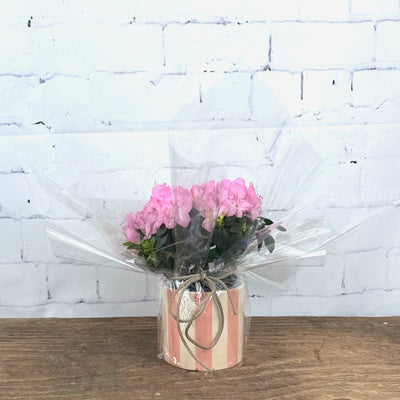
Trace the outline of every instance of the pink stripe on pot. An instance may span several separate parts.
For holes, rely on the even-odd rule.
[[[212,301],[208,300],[205,308],[203,313],[196,319],[195,324],[195,328],[196,336],[195,338],[196,342],[204,346],[209,346],[213,339],[213,324]],[[200,361],[206,366],[211,369],[212,367],[212,349],[207,350],[196,347],[195,354],[199,361]],[[197,305],[204,297],[202,296],[208,296],[208,293],[196,293],[194,297]],[[205,369],[202,365],[196,362],[196,370],[200,371],[204,371]]]
[[[180,339],[176,324],[176,322],[168,312],[167,316],[168,320],[168,353],[167,357],[168,357],[167,361],[172,364],[176,366],[180,366]],[[175,290],[169,288],[168,293],[168,307],[172,298],[175,296],[175,298],[172,300],[171,309],[174,314],[176,312],[177,302],[176,298],[175,294]]]

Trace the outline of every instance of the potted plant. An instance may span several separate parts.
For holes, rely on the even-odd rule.
[[[180,186],[172,187],[165,184],[154,186],[150,199],[137,214],[126,214],[124,230],[127,241],[123,244],[144,260],[148,269],[154,272],[163,272],[159,326],[160,355],[169,363],[182,368],[193,370],[213,370],[227,368],[237,364],[242,360],[245,325],[244,309],[245,283],[237,273],[238,259],[243,256],[253,243],[258,251],[264,246],[272,253],[276,242],[271,233],[272,229],[285,230],[281,225],[261,216],[261,200],[251,182],[247,187],[242,177],[234,180],[210,181],[187,189]]]

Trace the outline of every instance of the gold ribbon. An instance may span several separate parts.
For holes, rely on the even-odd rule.
[[[182,342],[192,358],[206,370],[211,372],[211,369],[198,359],[189,346],[186,339],[197,347],[206,350],[212,349],[218,343],[224,328],[224,313],[222,304],[217,294],[217,290],[216,285],[219,284],[227,293],[230,304],[234,315],[237,315],[230,292],[228,288],[222,279],[230,275],[226,275],[219,278],[208,276],[204,272],[196,274],[169,278],[172,280],[182,280],[183,282],[175,291],[174,295],[169,299],[169,313],[176,322],[179,335]],[[214,337],[209,345],[202,345],[189,335],[189,331],[194,321],[202,315],[207,304],[210,299],[216,306],[218,313],[218,330]],[[181,317],[180,312],[181,304],[184,293],[195,282],[200,282],[206,285],[210,290],[209,294],[202,299],[189,317],[185,319]],[[176,313],[172,312],[172,304],[177,296]],[[183,334],[180,323],[187,323],[184,334]]]

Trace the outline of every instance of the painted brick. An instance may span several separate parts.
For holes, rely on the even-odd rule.
[[[166,66],[170,69],[174,69],[182,71],[227,71],[261,69],[267,65],[268,59],[269,28],[266,24],[226,25],[204,25],[198,24],[178,25],[174,24],[166,27],[164,33]]]
[[[46,267],[42,265],[26,264],[13,264],[11,265],[0,265],[0,305],[8,305],[19,306],[23,305],[27,306],[41,304],[47,302],[46,273]]]
[[[34,219],[30,220],[22,220],[23,248],[23,256],[25,261],[40,263],[57,262],[57,259],[51,249],[49,241],[45,231],[48,221],[40,219]]]
[[[303,92],[304,106],[316,109],[320,107],[329,108],[338,107],[350,102],[351,100],[351,90],[350,73],[345,71],[336,70],[332,71],[305,71],[303,81]]]
[[[388,284],[390,288],[400,288],[400,248],[393,248],[393,249],[389,251],[387,256],[388,268]]]
[[[96,291],[97,272],[95,267],[87,265],[71,264],[48,264],[48,288],[51,299],[49,300],[56,302],[77,303],[81,301],[88,302],[98,302],[98,297]]]
[[[17,135],[26,134],[26,133],[28,129],[20,120],[16,121],[11,121],[7,118],[2,120],[0,118],[0,137],[4,136]]]
[[[15,26],[24,27],[28,31],[37,26],[44,27],[57,23],[64,23],[69,20],[77,18],[82,14],[84,7],[82,3],[75,2],[70,0],[66,0],[62,2],[42,1],[43,2],[34,3],[28,0],[16,0],[12,3],[3,3],[2,12],[0,15],[0,21],[2,26]],[[28,26],[28,20],[30,26]]]
[[[376,201],[393,200],[398,199],[399,193],[398,177],[400,173],[400,163],[396,157],[386,157],[384,158],[368,159],[363,162],[360,178],[361,194],[362,199],[366,201]],[[400,144],[400,138],[396,141]]]
[[[21,232],[21,222],[10,219],[4,218],[6,219],[0,219],[0,239],[1,247],[0,264],[9,263],[21,262],[22,237]]]
[[[76,78],[54,78],[41,87],[41,101],[40,106],[36,111],[37,117],[52,126],[52,131],[59,132],[70,131],[74,132],[91,131],[95,129],[113,129],[121,123],[134,128],[140,123],[148,123],[156,121],[167,122],[184,114],[182,110],[193,102],[198,103],[199,95],[199,80],[190,76],[165,76],[142,74],[123,74],[105,75],[101,74],[87,80]],[[65,95],[55,105],[53,101],[54,97],[62,89]]]
[[[244,0],[243,3],[242,15],[249,20],[260,21],[267,20],[265,21],[274,20],[298,20],[298,0],[282,0],[278,2],[271,0]]]
[[[78,170],[75,180],[82,180],[82,172],[86,171],[90,173],[97,174],[108,172],[117,172],[123,170],[130,170],[134,162],[139,168],[150,170],[154,168],[164,168],[169,167],[170,163],[168,149],[168,132],[163,131],[155,132],[148,131],[145,135],[141,132],[117,133],[119,132],[96,134],[95,142],[91,133],[86,134],[82,133],[77,135],[53,135],[47,138],[47,145],[51,148],[54,143],[57,152],[65,162],[74,166]],[[55,170],[53,162],[49,161],[48,170],[53,166],[53,170]],[[57,176],[60,177],[58,169]]]
[[[246,283],[248,287],[248,293],[252,301],[257,301],[253,299],[265,299],[266,303],[270,302],[271,296],[278,295],[285,293],[291,293],[296,291],[296,274],[298,270],[299,262],[295,262],[295,267],[288,266],[289,262],[284,265],[278,266],[271,265],[263,269],[261,268],[246,273]]]
[[[355,106],[370,106],[375,108],[382,106],[383,103],[395,98],[399,97],[400,71],[392,70],[370,70],[366,71],[359,71],[354,73],[353,84],[354,95],[353,96],[353,101]]]
[[[377,34],[376,54],[377,64],[380,66],[389,66],[398,67],[400,63],[400,45],[398,41],[393,38],[398,38],[400,34],[400,22],[387,22],[378,23],[377,27],[376,36]]]
[[[360,153],[364,154],[366,142],[365,138],[373,138],[374,135],[369,135],[367,129],[349,126],[344,127],[340,131],[340,133],[336,127],[320,126],[322,127],[314,126],[315,127],[308,126],[303,128],[291,128],[297,135],[301,135],[305,137],[318,154],[320,158],[324,160],[327,165],[335,167],[337,165],[356,160],[360,155]]]
[[[299,0],[299,19],[309,20],[316,21],[320,20],[329,21],[345,20],[349,18],[348,0],[340,0],[333,2],[322,2],[318,0]]]
[[[390,157],[400,157],[400,138],[398,134],[398,127],[396,124],[390,125],[388,124],[380,130],[380,136],[373,133],[373,128],[372,126],[369,135],[367,130],[364,130],[364,133],[368,135],[368,139],[366,144],[365,155],[371,157],[381,158]],[[384,140],[381,139],[384,137]]]
[[[18,27],[2,27],[0,30],[0,47],[3,54],[0,69],[0,74],[28,75],[33,74],[41,74],[46,72],[52,64],[51,54],[51,50],[53,46],[51,30],[45,29],[40,29],[30,30],[25,27],[16,26]]]
[[[344,260],[342,256],[327,255],[326,266],[320,267],[307,267],[299,268],[296,275],[296,287],[298,292],[307,295],[312,295],[327,296],[340,293],[344,290],[341,287],[342,281],[344,277]]]
[[[353,126],[349,125],[343,128],[340,137],[345,148],[345,152],[349,156],[348,160],[353,159],[360,161],[366,158],[376,158],[389,156],[390,157],[395,157],[400,154],[400,150],[398,147],[399,141],[397,126],[388,124],[384,126],[380,126],[380,134],[376,134],[376,127],[375,125],[359,127],[361,126]],[[334,133],[337,128],[333,127],[328,132]]]
[[[159,70],[163,65],[162,32],[161,27],[153,25],[143,26],[136,25],[116,26],[99,25],[91,24],[89,30],[86,24],[83,22],[74,24],[28,30],[24,28],[2,28],[0,32],[0,45],[4,54],[0,68],[0,73],[26,74],[36,74],[44,78],[56,74],[86,75],[91,72],[100,71],[106,71],[129,72],[148,69]],[[8,41],[8,37],[13,37],[13,41]]]
[[[137,1],[135,12],[137,22],[161,22],[163,23],[176,21],[183,22],[191,21],[210,22],[223,22],[227,21],[236,22],[261,21],[270,20],[280,20],[297,19],[298,11],[297,0],[283,0],[279,2],[275,2],[272,0],[221,0],[217,2],[210,0],[183,2],[179,0],[168,1],[160,0],[153,2],[151,7],[147,6],[146,0]]]
[[[399,10],[399,4],[397,0],[382,0],[378,2],[373,0],[352,0],[351,5],[351,11],[353,14],[362,16],[369,15],[374,17],[386,15],[387,16],[393,16],[393,14],[397,14]]]
[[[265,166],[265,156],[263,147],[257,141],[257,137],[252,130],[244,129],[216,129],[203,132],[205,131],[199,131],[195,138],[196,145],[193,147],[193,137],[189,131],[177,131],[171,132],[170,139],[170,144],[178,156],[172,159],[174,166],[185,167],[193,167],[193,163],[197,168],[206,162],[211,163],[217,160],[219,165],[210,170],[208,173],[216,179],[223,179],[225,173],[229,175],[227,169],[240,171],[242,173],[251,171],[256,167],[260,167],[263,163]],[[199,174],[207,171],[201,167],[196,170],[197,177],[191,178],[197,181],[200,179]],[[185,180],[186,176],[190,176],[187,171],[182,170],[177,172]],[[222,139],[229,136],[229,142]],[[189,179],[186,179],[187,184],[192,184]],[[232,154],[234,154],[234,164],[232,161]],[[235,151],[240,148],[240,152]]]
[[[247,313],[246,315],[253,316],[269,316],[271,315],[270,308],[270,300],[264,297],[256,297],[258,296],[253,297],[250,294],[250,298],[249,302],[251,311],[251,313]]]
[[[323,166],[324,170],[323,174],[319,175],[317,180],[313,183],[313,188],[318,198],[318,203],[321,207],[321,213],[325,213],[327,220],[335,226],[335,221],[331,221],[330,210],[324,210],[325,207],[320,205],[323,201],[329,207],[335,206],[336,207],[353,207],[359,202],[360,194],[360,173],[361,167],[348,161],[347,161],[331,167]],[[321,219],[325,219],[322,215]],[[331,218],[334,219],[335,215]]]
[[[62,23],[63,19],[64,8],[72,15],[74,16],[74,21],[80,19],[87,24],[94,24],[99,23],[105,25],[117,25],[121,26],[126,25],[131,25],[135,20],[135,14],[138,7],[138,1],[119,0],[117,7],[110,7],[108,0],[91,0],[83,2],[76,2],[68,0],[62,9],[58,13],[54,13],[53,18],[56,22]]]
[[[300,109],[301,79],[300,74],[294,74],[286,72],[268,71],[258,72],[254,75],[253,82],[252,105],[252,118],[261,124],[265,127],[278,126],[285,122],[288,118],[296,113]]]
[[[398,246],[400,234],[399,230],[400,212],[397,207],[360,207],[334,208],[329,211],[329,215],[326,219],[328,224],[338,231],[347,233],[328,245],[328,251],[332,253],[339,254],[354,253],[358,252],[365,253],[372,249],[381,248],[388,248]],[[380,232],[380,234],[371,234],[371,232]]]
[[[271,64],[272,68],[299,71],[309,68],[321,68],[325,69],[340,68],[365,67],[372,65],[374,54],[374,31],[372,23],[338,23],[334,24],[326,23],[274,23],[272,29],[272,43]]]
[[[37,122],[35,121],[29,121],[30,111],[32,99],[32,95],[39,84],[39,78],[35,77],[25,77],[9,76],[0,76],[0,91],[2,94],[0,101],[0,125],[3,123],[10,123],[19,124]]]
[[[249,101],[250,75],[246,74],[204,74],[201,80],[201,106],[198,114],[194,117],[204,120],[210,119],[247,120],[249,117]],[[230,102],[228,98],[234,98],[235,102]]]
[[[91,304],[79,303],[75,305],[73,309],[69,311],[71,317],[78,315],[89,318],[100,317],[125,317],[148,316],[156,316],[158,312],[159,304],[157,301],[139,301],[141,302],[119,303],[113,303]],[[63,311],[59,312],[56,308],[53,312],[56,316],[64,315]]]
[[[54,223],[102,246],[101,238],[72,212],[53,201],[22,169],[29,163],[67,189],[79,180],[78,193],[106,201],[106,211],[114,226],[119,226],[121,214],[141,206],[140,198],[146,201],[154,184],[170,180],[167,131],[179,130],[186,139],[173,141],[183,164],[216,157],[225,167],[209,176],[230,177],[242,176],[256,184],[259,192],[266,193],[266,177],[270,177],[266,152],[276,126],[287,124],[292,135],[314,131],[320,156],[329,163],[331,170],[325,171],[323,191],[329,207],[312,211],[315,218],[323,218],[338,231],[359,217],[362,225],[329,246],[328,266],[323,269],[298,269],[296,291],[281,269],[274,279],[289,281],[287,294],[264,287],[264,283],[252,287],[251,300],[256,314],[366,315],[398,313],[399,295],[398,261],[400,210],[393,208],[369,221],[363,221],[367,214],[357,203],[398,197],[399,121],[400,50],[397,46],[399,6],[397,0],[370,1],[340,0],[326,4],[312,0],[243,0],[199,1],[157,0],[150,5],[144,0],[120,0],[111,10],[106,0],[78,2],[67,0],[62,2],[18,0],[3,6],[0,16],[0,48],[3,54],[0,69],[0,194],[0,316],[115,316],[156,314],[157,279],[102,267],[102,275],[97,276],[92,267],[64,264],[52,254],[43,227]],[[209,131],[214,147],[193,138],[193,128]],[[345,288],[341,287],[339,269],[329,267],[346,257]],[[301,180],[301,171],[294,173],[281,186],[294,188]],[[288,188],[273,197],[281,207],[294,191]],[[171,181],[188,183],[191,179],[181,171]],[[110,198],[135,199],[127,204]],[[53,134],[67,132],[81,133],[75,136]],[[54,302],[48,303],[47,285]],[[25,264],[20,264],[22,247]],[[382,260],[382,269],[375,267]],[[350,73],[353,77],[351,93]]]
[[[14,141],[14,137],[10,136],[1,136],[0,132],[0,147],[1,151],[0,164],[0,173],[21,172],[22,167],[20,161],[17,157],[15,151]]]
[[[138,301],[144,301],[146,294],[146,275],[144,274],[104,267],[100,267],[98,273],[100,302],[122,302],[122,303]]]
[[[63,303],[51,303],[43,305],[33,306],[0,306],[0,318],[38,318],[42,317],[59,318],[75,318],[78,316],[82,318],[118,317],[153,316],[157,315],[159,305],[157,301],[146,301],[144,302],[120,303],[75,303],[71,304]]]
[[[104,173],[100,175],[94,176],[94,179],[101,179],[102,184],[104,191],[103,198],[112,200],[115,199],[121,199],[122,201],[119,210],[130,211],[139,210],[150,197],[152,188],[157,184],[170,183],[171,179],[171,171],[167,168],[155,168],[149,169],[143,168],[141,169]],[[130,209],[125,209],[125,207],[130,207]]]
[[[146,278],[146,293],[145,297],[146,301],[150,301],[159,299],[160,295],[160,287],[161,282],[160,281],[160,277],[152,275],[147,275]]]
[[[85,252],[81,253],[73,247],[67,246],[60,242],[50,241],[45,229],[49,228],[62,233],[68,236],[72,235],[99,248],[104,248],[105,245],[101,236],[101,232],[96,230],[89,220],[86,221],[70,219],[60,220],[37,219],[28,219],[22,220],[23,246],[23,255],[25,261],[40,263],[57,263],[63,260],[70,260],[75,257],[77,261],[92,262],[97,262],[104,261],[97,258],[93,258]]]
[[[386,266],[385,251],[382,249],[345,255],[345,277],[344,282],[346,291],[350,292],[367,290],[372,289],[383,289],[386,285]]]
[[[271,316],[281,316],[285,315],[292,316],[313,316],[328,315],[332,316],[337,315],[345,315],[349,316],[357,314],[357,306],[354,300],[354,296],[334,296],[330,297],[308,296],[298,296],[283,295],[271,297]]]
[[[136,20],[139,22],[160,22],[162,23],[178,21],[180,22],[195,21],[217,22],[222,21],[234,21],[240,18],[243,8],[243,0],[221,0],[217,2],[210,0],[183,2],[179,0],[154,0],[150,7],[146,0],[140,0],[136,2],[135,11]]]
[[[363,293],[365,294],[351,294],[328,297],[304,296],[277,296],[272,298],[271,311],[272,316],[288,315],[297,316],[355,316],[359,315],[370,316],[382,316],[397,315],[397,310],[400,299],[400,291],[386,291],[379,290]]]
[[[46,69],[57,73],[72,74],[84,74],[96,71],[109,71],[128,72],[142,70],[157,70],[161,68],[163,63],[162,44],[162,34],[161,27],[153,25],[143,26],[136,25],[116,26],[92,25],[89,31],[85,23],[74,26],[65,26],[57,27],[51,30],[54,40],[54,47],[51,55],[52,61]],[[73,30],[74,34],[69,33]]]
[[[31,200],[31,195],[26,178],[26,174],[20,173],[12,173],[8,174],[0,174],[0,201],[1,207],[0,212],[0,216],[18,218],[22,216],[30,215],[32,214],[31,210],[33,205],[33,200]]]

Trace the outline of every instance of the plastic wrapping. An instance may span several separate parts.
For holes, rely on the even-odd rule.
[[[268,122],[263,121],[253,126],[233,129],[210,126],[200,130],[162,132],[147,153],[159,151],[159,157],[169,156],[168,167],[159,169],[159,176],[148,176],[139,167],[142,150],[136,151],[136,162],[128,160],[125,175],[109,190],[90,174],[75,168],[80,160],[71,161],[69,169],[62,168],[63,182],[69,182],[68,188],[58,186],[58,173],[51,175],[35,167],[30,170],[45,191],[81,217],[91,228],[90,232],[49,223],[46,230],[56,257],[160,276],[159,356],[174,366],[191,370],[216,370],[230,367],[241,363],[248,326],[246,279],[249,274],[265,284],[280,287],[285,283],[268,274],[271,267],[319,267],[324,265],[326,245],[381,211],[378,203],[363,203],[356,197],[351,200],[351,208],[338,210],[330,205],[341,196],[341,188],[327,183],[324,178],[327,167],[306,139],[287,130],[271,128]],[[113,157],[128,152],[121,146]],[[186,120],[197,120],[196,113],[186,116]],[[66,154],[72,158],[74,153],[67,150]]]
[[[92,196],[98,183],[89,176],[80,174],[68,190],[60,187],[44,173],[32,170],[33,174],[48,194],[62,202],[92,226],[92,233],[68,230],[64,226],[48,225],[46,230],[55,254],[59,257],[100,265],[160,276],[159,355],[169,363],[184,369],[209,371],[231,367],[241,362],[249,323],[246,312],[246,275],[250,273],[265,284],[281,287],[282,283],[271,278],[268,273],[270,267],[305,266],[312,267],[324,265],[326,244],[357,226],[377,212],[376,204],[359,204],[345,221],[335,225],[333,215],[338,209],[331,209],[319,179],[324,165],[308,142],[300,137],[275,131],[258,129],[232,132],[218,130],[194,133],[190,139],[184,132],[169,132],[170,183],[156,184],[147,200],[131,196],[118,199]],[[224,154],[224,139],[229,134],[231,140],[243,143],[239,153]],[[263,152],[260,156],[254,153],[254,141],[263,141]]]

